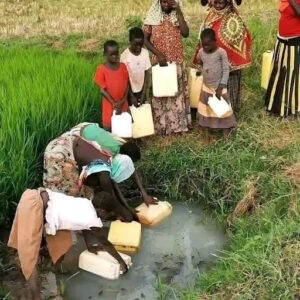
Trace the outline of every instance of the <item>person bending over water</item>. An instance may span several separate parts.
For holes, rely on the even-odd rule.
[[[104,190],[120,200],[124,208],[123,215],[126,220],[131,221],[135,216],[126,201],[117,184],[124,181],[133,175],[140,190],[144,201],[148,205],[157,203],[158,200],[148,195],[143,186],[140,176],[135,170],[133,162],[139,159],[141,155],[138,147],[132,143],[123,143],[111,137],[109,133],[95,124],[89,123],[83,123],[76,126],[66,133],[49,143],[45,151],[44,158],[44,186],[52,190],[60,192],[68,195],[81,196],[90,199],[95,191]],[[131,211],[131,217],[127,214]],[[73,150],[76,149],[76,154]],[[84,172],[81,171],[84,167]],[[80,175],[82,175],[79,181]]]
[[[105,234],[102,229],[102,223],[100,217],[107,217],[112,214],[116,217],[115,212],[114,200],[109,193],[96,193],[92,201],[84,198],[77,198],[54,192],[48,189],[41,188],[34,190],[26,190],[23,194],[19,202],[10,234],[8,246],[17,250],[23,274],[28,283],[33,299],[38,300],[42,299],[41,294],[40,283],[37,265],[39,253],[44,233],[48,250],[54,265],[68,252],[72,245],[72,240],[71,231],[82,231],[88,251],[95,253],[99,251],[106,251],[114,257],[120,264],[123,273],[127,272],[127,265],[111,243],[107,239]]]
[[[131,158],[134,163],[141,159],[141,154],[140,149],[135,143],[131,142],[127,142],[122,139],[113,136],[102,128],[100,128],[98,124],[94,123],[90,123],[83,126],[80,132],[80,136],[81,136],[86,140],[98,143],[101,148],[112,153],[113,157],[119,154],[126,155]],[[158,203],[157,199],[149,195],[148,194],[143,186],[142,181],[142,177],[139,172],[135,170],[133,177],[141,193],[142,198],[144,202],[148,205]],[[115,188],[120,192],[118,192],[124,201],[125,199],[119,189],[117,184],[115,184]]]

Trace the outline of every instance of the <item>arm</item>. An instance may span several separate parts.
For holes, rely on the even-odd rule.
[[[115,101],[107,91],[106,89],[107,87],[106,79],[105,74],[105,67],[102,65],[98,67],[94,78],[94,82],[99,86],[101,94],[114,106],[115,105]]]
[[[100,87],[100,91],[103,96],[113,105],[111,106],[115,106],[116,102],[105,89],[101,88]]]
[[[300,4],[297,3],[297,0],[289,0],[289,2],[293,9],[298,19],[299,17],[300,19]]]
[[[121,101],[115,102],[116,114],[120,114],[122,113],[122,109],[124,104],[128,98],[128,96],[130,88],[129,84],[129,82],[125,93]]]
[[[130,207],[120,188],[117,183],[114,182],[114,188],[117,196],[120,201],[123,205],[124,206],[130,211],[132,212],[133,216],[135,221],[138,221],[138,218],[135,210]]]
[[[186,22],[181,9],[179,4],[177,2],[173,2],[175,3],[174,6],[176,10],[178,18],[180,31],[181,31],[181,35],[185,38],[189,37],[189,28]]]
[[[225,51],[222,51],[221,53],[222,71],[222,78],[218,88],[217,87],[216,95],[219,99],[220,98],[222,94],[222,90],[225,88],[227,88],[229,76],[230,70],[229,63],[227,55]]]
[[[147,90],[149,83],[150,77],[150,73],[148,69],[146,72],[145,70],[145,80],[142,93],[140,101],[141,101],[141,105],[144,104],[147,91]]]
[[[129,96],[130,102],[129,100],[130,104],[129,102],[130,105],[135,105],[133,106],[138,107],[138,101],[133,92],[131,88],[130,88],[129,92]]]
[[[94,227],[90,229],[92,230],[86,230],[82,231],[88,251],[97,254],[97,252],[103,250],[107,252],[112,256],[120,263],[122,270],[124,273],[128,271],[128,268],[126,264],[120,255],[115,249],[113,245],[108,241],[102,228],[98,228]],[[94,239],[91,237],[96,237],[99,242],[99,244],[95,245],[94,246],[92,240]]]
[[[197,73],[196,71],[196,76],[201,76],[201,75],[203,72],[203,62],[201,58],[201,54],[200,53],[202,52],[199,52],[197,58],[199,67]]]
[[[150,51],[155,55],[157,56],[159,63],[161,66],[165,66],[167,64],[167,60],[164,54],[154,47],[155,46],[151,43],[150,38],[151,37],[149,33],[144,31],[145,37],[145,44],[146,48]]]
[[[155,198],[151,196],[149,196],[143,186],[141,177],[138,172],[139,171],[135,171],[134,176],[135,181],[141,193],[142,197],[142,198],[147,206],[149,206],[151,204],[157,204],[158,202],[159,201]]]

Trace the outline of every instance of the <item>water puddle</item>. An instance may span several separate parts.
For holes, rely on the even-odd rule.
[[[215,254],[218,254],[218,250],[221,250],[226,240],[224,233],[213,221],[206,216],[199,206],[182,204],[174,204],[173,214],[167,220],[155,227],[151,228],[143,227],[142,242],[142,246],[138,254],[132,257],[133,265],[127,274],[114,281],[107,280],[84,271],[80,271],[78,275],[69,280],[67,284],[66,298],[71,300],[94,299],[117,300],[151,300],[157,299],[156,284],[158,276],[163,283],[175,285],[181,287],[193,286],[196,277],[199,273],[203,272],[207,264],[216,260]],[[81,242],[76,245],[78,254],[84,249]]]

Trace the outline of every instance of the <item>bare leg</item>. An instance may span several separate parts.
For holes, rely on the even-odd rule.
[[[39,278],[39,273],[37,269],[37,267],[35,267],[29,279],[28,280],[29,288],[31,293],[34,300],[42,300],[41,293],[41,286]]]
[[[225,140],[229,140],[228,139],[230,133],[230,129],[223,129],[223,137]]]
[[[212,138],[208,128],[204,128],[204,133],[205,141],[206,143],[210,143]]]

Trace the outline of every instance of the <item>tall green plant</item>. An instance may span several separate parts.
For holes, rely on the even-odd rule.
[[[58,53],[49,50],[29,49],[22,49],[17,47],[0,50],[0,62],[1,66],[0,73],[0,164],[0,223],[4,222],[13,212],[16,205],[15,201],[20,197],[24,189],[36,187],[41,184],[42,176],[42,154],[47,144],[50,140],[77,123],[84,121],[100,121],[100,94],[93,82],[93,77],[98,60],[87,60],[73,52]]]

